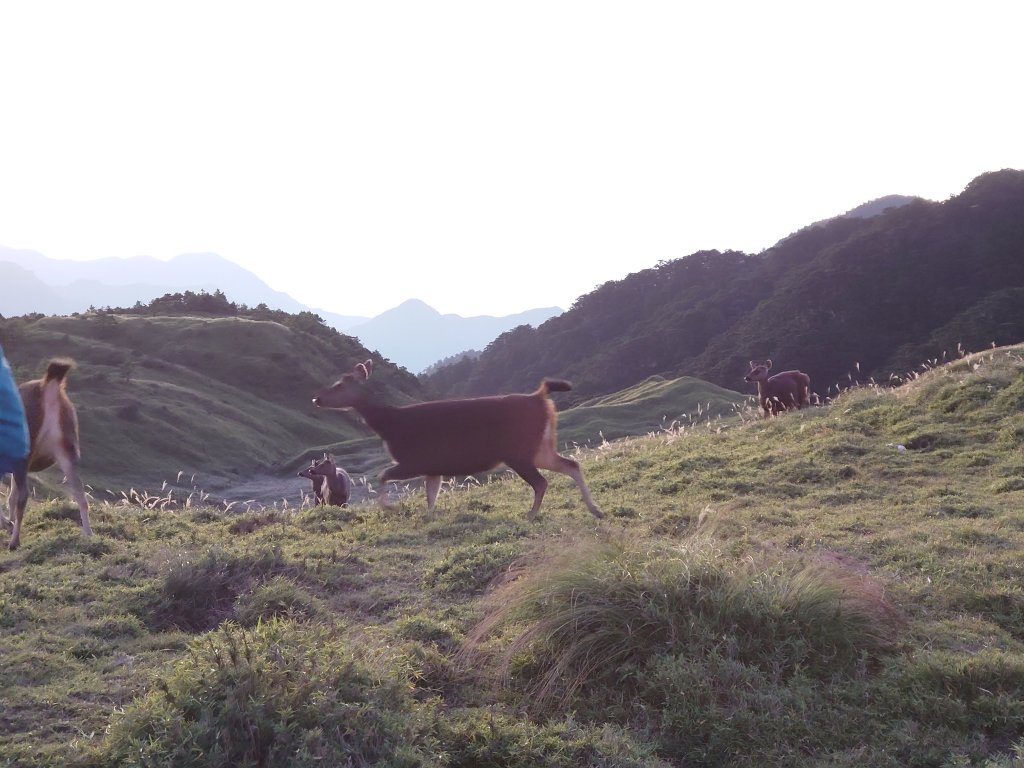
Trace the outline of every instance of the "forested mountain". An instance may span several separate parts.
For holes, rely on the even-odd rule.
[[[843,216],[805,228],[758,255],[705,250],[605,284],[578,299],[570,310],[534,329],[523,325],[499,337],[475,360],[463,360],[424,379],[439,394],[472,394],[530,389],[545,375],[572,379],[578,399],[614,392],[652,375],[699,377],[729,388],[750,388],[741,382],[751,358],[772,358],[777,369],[799,368],[811,374],[813,389],[824,396],[829,387],[855,378],[889,380],[891,374],[903,377],[929,359],[957,355],[958,344],[967,350],[1024,340],[1024,171],[1006,170],[978,176],[961,194],[941,203],[914,200],[869,218]]]

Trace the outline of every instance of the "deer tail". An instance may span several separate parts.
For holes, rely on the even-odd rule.
[[[74,366],[74,362],[69,359],[52,359],[49,364],[44,379],[44,383],[48,383],[52,381],[63,382],[66,375]]]
[[[572,389],[572,385],[568,381],[557,379],[551,379],[545,378],[540,385],[539,391],[541,394],[546,396],[549,392],[558,392],[569,391]]]

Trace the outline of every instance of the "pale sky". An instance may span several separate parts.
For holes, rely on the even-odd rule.
[[[1024,167],[1024,2],[682,2],[436,1],[232,2],[20,2],[0,0],[0,244],[67,260],[212,251],[243,266],[303,303],[343,314],[374,315],[416,297],[444,313],[505,315],[544,305],[564,307],[602,283],[702,249],[760,251],[799,228],[889,193],[947,199],[984,171]]]

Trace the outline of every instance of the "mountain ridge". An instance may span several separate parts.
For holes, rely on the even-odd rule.
[[[443,315],[417,299],[411,299],[374,318],[343,314],[304,305],[283,292],[275,290],[250,271],[215,253],[185,253],[165,261],[148,256],[80,261],[50,258],[36,251],[0,246],[0,281],[9,289],[0,294],[0,315],[15,316],[28,314],[63,315],[104,307],[129,307],[180,291],[226,292],[233,301],[253,307],[261,305],[291,313],[310,311],[322,317],[326,323],[340,332],[360,335],[369,346],[415,373],[448,356],[483,347],[505,330],[523,324],[537,324],[562,311],[558,307],[532,309],[512,315],[463,317],[452,313]]]
[[[575,397],[584,399],[617,391],[650,375],[693,376],[726,387],[741,387],[749,359],[772,358],[778,368],[800,368],[811,375],[813,389],[821,397],[855,380],[906,378],[926,361],[963,347],[972,352],[994,344],[1013,344],[1024,338],[1024,315],[1015,299],[1024,292],[1024,171],[1009,169],[980,175],[959,194],[941,203],[916,199],[866,218],[842,216],[801,229],[760,253],[701,251],[608,282],[576,300],[569,310],[534,329],[518,328],[499,336],[476,360],[464,360],[429,375],[430,388],[448,397],[523,389],[546,375],[567,378],[576,384]]]

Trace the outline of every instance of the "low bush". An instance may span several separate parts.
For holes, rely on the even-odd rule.
[[[113,718],[95,765],[200,768],[235,766],[272,766],[423,765],[424,720],[407,691],[407,684],[370,666],[344,639],[335,639],[329,632],[274,620],[251,632],[227,625],[191,644],[187,656],[168,673],[158,677],[152,691]]]
[[[635,671],[661,656],[705,657],[716,653],[724,659],[754,668],[774,682],[799,674],[824,679],[893,648],[902,619],[875,582],[834,564],[810,563],[787,556],[742,559],[724,555],[713,537],[695,536],[674,547],[641,542],[608,541],[575,546],[542,563],[526,566],[521,576],[496,590],[490,600],[491,612],[470,634],[462,658],[473,658],[475,644],[502,627],[511,637],[500,668],[507,675],[514,666],[532,701],[542,704],[554,697],[566,702],[585,685],[593,699],[598,684],[619,692],[624,685],[636,685]]]
[[[273,576],[287,567],[279,549],[269,550],[256,555],[236,555],[214,548],[201,557],[186,552],[166,564],[167,570],[156,593],[143,600],[137,611],[143,621],[155,628],[162,629],[174,628],[192,632],[199,632],[211,629],[232,616],[236,598],[260,580]]]
[[[318,600],[293,582],[284,577],[275,577],[250,593],[240,596],[234,607],[234,619],[244,626],[253,626],[262,621],[266,621],[275,617],[286,617],[294,619],[305,619],[315,616],[320,610]]]

